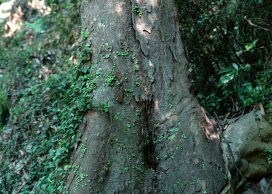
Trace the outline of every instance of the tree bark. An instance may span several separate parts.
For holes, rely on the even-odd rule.
[[[73,157],[74,171],[68,176],[67,187],[69,193],[165,193],[220,193],[226,183],[224,179],[224,163],[220,151],[219,138],[215,130],[206,123],[205,115],[190,91],[190,86],[189,74],[180,36],[176,5],[174,0],[83,0],[81,9],[82,23],[82,28],[91,33],[87,41],[91,43],[92,53],[92,67],[97,71],[97,87],[91,94],[93,108],[84,116],[86,123],[81,126],[79,133],[81,140]],[[116,78],[109,85],[107,79],[112,76]]]

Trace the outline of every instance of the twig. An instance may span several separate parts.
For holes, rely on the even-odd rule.
[[[257,25],[252,23],[251,20],[249,20],[245,18],[244,18],[249,24],[255,27],[262,29],[266,31],[272,31],[268,29]]]

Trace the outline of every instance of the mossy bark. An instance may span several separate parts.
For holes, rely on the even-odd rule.
[[[81,12],[82,18],[82,28],[90,32],[89,42],[92,48],[92,64],[100,75],[97,80],[97,87],[91,95],[93,107],[85,116],[86,123],[82,124],[79,134],[82,142],[77,147],[72,161],[75,169],[68,177],[67,186],[69,193],[194,193],[219,193],[225,185],[223,169],[224,165],[220,151],[219,140],[216,134],[205,137],[206,122],[200,107],[190,92],[190,80],[183,48],[179,32],[179,26],[176,7],[174,0],[165,1],[161,0],[98,0],[83,0]],[[113,74],[115,80],[111,79]]]

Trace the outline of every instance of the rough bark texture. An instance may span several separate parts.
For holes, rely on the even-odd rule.
[[[195,98],[191,94],[186,61],[180,38],[176,6],[174,0],[90,0],[82,0],[82,28],[87,29],[90,33],[89,41],[93,50],[92,61],[95,68],[102,73],[104,78],[98,78],[98,87],[91,95],[93,102],[93,108],[102,103],[109,105],[109,112],[105,113],[95,108],[85,115],[86,123],[82,125],[79,135],[82,141],[75,153],[73,164],[76,170],[68,176],[67,187],[70,193],[152,193],[219,193],[225,185],[224,174],[224,165],[220,150],[218,135],[211,128],[210,132],[203,113]],[[117,80],[114,86],[106,86],[105,80],[112,70]]]
[[[245,188],[241,186],[248,180],[257,180],[261,178],[269,175],[272,173],[272,169],[267,169],[267,162],[266,158],[267,154],[264,150],[271,147],[270,140],[272,136],[272,127],[266,120],[260,111],[255,110],[239,118],[236,118],[234,123],[230,124],[224,133],[226,140],[222,145],[223,154],[225,162],[228,168],[227,174],[230,181],[229,182],[225,189],[226,193],[241,193]],[[238,167],[239,173],[237,170]],[[225,142],[229,142],[228,144]]]

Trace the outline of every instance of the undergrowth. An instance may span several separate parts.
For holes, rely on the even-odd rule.
[[[185,53],[189,63],[194,91],[201,105],[210,112],[217,112],[218,115],[226,115],[229,111],[232,115],[243,111],[246,113],[252,110],[254,105],[260,102],[265,106],[267,113],[271,115],[271,101],[272,97],[271,84],[271,69],[272,65],[271,56],[271,36],[267,33],[271,31],[271,25],[268,24],[271,19],[271,12],[272,8],[268,2],[255,0],[249,1],[217,1],[209,0],[205,1],[181,0],[177,0],[180,10],[180,27],[181,37],[184,42]],[[270,116],[270,122],[272,122],[272,117]]]
[[[39,12],[38,19],[33,22],[23,21],[26,25],[11,38],[6,38],[1,44],[1,59],[0,64],[3,69],[3,74],[0,78],[1,88],[1,99],[8,99],[9,103],[9,108],[6,101],[2,101],[1,106],[1,118],[7,118],[2,116],[7,108],[9,113],[7,124],[0,128],[0,155],[1,159],[0,164],[0,174],[5,176],[0,176],[0,193],[63,193],[65,190],[65,178],[71,167],[69,164],[69,157],[74,148],[74,144],[79,141],[76,137],[76,131],[82,121],[84,112],[91,108],[90,93],[92,88],[88,82],[93,75],[89,69],[83,72],[80,77],[76,76],[81,70],[74,59],[77,48],[81,53],[85,37],[78,37],[79,41],[77,45],[72,45],[76,40],[73,34],[78,34],[78,29],[72,29],[72,24],[78,28],[79,23],[78,2],[65,2],[57,4],[53,1],[49,2],[52,9],[51,15],[44,15]],[[31,34],[30,42],[26,37]],[[53,18],[56,23],[52,25]],[[60,39],[60,35],[65,36]],[[4,45],[9,45],[5,49]],[[73,9],[76,5],[77,10]],[[3,28],[1,33],[4,34]],[[43,26],[42,31],[40,26]]]

